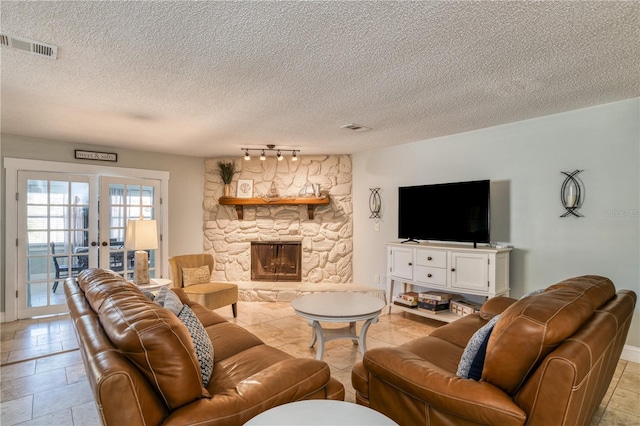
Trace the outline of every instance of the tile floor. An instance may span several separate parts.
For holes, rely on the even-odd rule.
[[[61,425],[100,425],[99,420],[69,317],[63,316],[19,321],[1,324],[0,359],[0,399],[1,425]],[[267,343],[298,357],[315,357],[315,350],[308,348],[311,332],[306,320],[297,317],[287,302],[239,302],[237,319],[233,319],[230,306],[216,311],[230,320],[246,328]],[[609,390],[590,425],[640,425],[640,364],[620,360]],[[414,338],[426,335],[440,323],[409,314],[395,313],[381,316],[379,322],[370,327],[367,342],[368,348],[397,345]],[[346,339],[326,343],[324,360],[329,364],[333,375],[345,385],[347,401],[354,402],[354,392],[350,380],[351,366],[361,358],[356,346]]]

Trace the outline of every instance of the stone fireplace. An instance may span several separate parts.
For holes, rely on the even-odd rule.
[[[269,241],[251,241],[251,281],[280,281],[301,282],[301,261],[302,255],[301,242]]]
[[[213,158],[205,160],[204,193],[204,251],[213,255],[215,260],[212,280],[237,282],[289,280],[304,283],[349,283],[353,282],[352,168],[350,155],[322,155],[308,156],[300,154],[299,161],[291,162],[289,158],[279,161],[273,156],[264,161],[253,159],[247,162],[240,157],[230,158]],[[253,183],[253,198],[269,198],[274,191],[282,198],[299,197],[302,189],[310,184],[320,184],[321,192],[329,196],[331,203],[315,207],[313,219],[309,218],[306,205],[279,205],[245,206],[243,219],[239,219],[234,206],[219,204],[218,200],[223,194],[224,186],[219,174],[217,164],[219,160],[234,161],[239,171],[234,177],[231,193],[235,196],[237,179],[251,179]],[[297,242],[297,255],[286,254],[287,259],[299,261],[295,275],[292,268],[284,269],[280,266],[276,277],[270,275],[277,262],[271,259],[254,268],[252,262],[253,242]],[[264,277],[256,279],[256,270]]]

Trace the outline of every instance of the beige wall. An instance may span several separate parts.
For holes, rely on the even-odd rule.
[[[162,154],[57,141],[2,134],[0,140],[2,160],[6,157],[72,163],[97,164],[118,167],[166,171],[170,172],[169,189],[169,256],[190,253],[199,253],[203,251],[202,215],[204,162],[203,158]],[[111,163],[75,160],[74,149],[114,152],[118,154],[118,162]],[[2,253],[6,253],[5,240],[5,213],[2,209],[2,235],[0,241]],[[4,272],[1,276],[2,311],[4,312]],[[2,207],[4,210],[5,187],[2,183]],[[5,260],[3,255],[2,260],[2,271],[5,271],[4,264]],[[3,167],[2,174],[2,182],[4,182],[5,172]]]

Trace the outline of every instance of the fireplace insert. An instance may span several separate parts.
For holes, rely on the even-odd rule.
[[[251,281],[282,281],[301,282],[301,242],[265,241],[255,241],[251,243]]]

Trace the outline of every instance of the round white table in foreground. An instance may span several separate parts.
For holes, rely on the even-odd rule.
[[[249,420],[245,425],[260,426],[276,425],[280,426],[325,425],[359,426],[398,425],[391,419],[372,409],[349,402],[329,400],[305,400],[281,405],[268,410]]]
[[[321,360],[323,355],[325,342],[337,339],[351,339],[360,346],[360,351],[364,355],[366,348],[366,334],[370,325],[378,321],[378,317],[385,306],[385,302],[379,298],[355,292],[327,292],[323,293],[315,293],[302,296],[293,300],[291,304],[297,315],[309,320],[309,325],[313,327],[313,333],[310,348],[318,341],[318,346],[315,359]],[[323,329],[320,322],[347,322],[350,326],[337,329]],[[358,336],[356,332],[356,321],[365,321]]]

